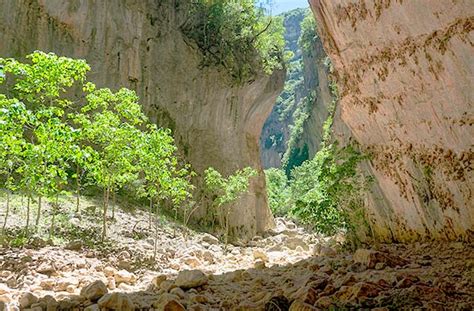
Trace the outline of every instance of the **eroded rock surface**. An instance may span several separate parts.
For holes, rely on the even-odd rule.
[[[417,1],[311,0],[311,6],[317,20],[320,35],[337,71],[341,96],[340,117],[349,128],[362,149],[373,156],[366,169],[377,179],[371,192],[367,213],[371,219],[373,230],[378,239],[406,241],[412,241],[421,238],[455,239],[459,238],[472,239],[474,223],[473,193],[474,175],[473,171],[474,151],[472,144],[474,133],[474,92],[472,87],[474,80],[473,34],[474,26],[474,2],[469,0],[459,1],[437,1],[427,0]]]

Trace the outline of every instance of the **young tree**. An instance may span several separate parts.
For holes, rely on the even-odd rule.
[[[10,193],[17,189],[18,184],[14,174],[20,163],[21,159],[21,154],[24,147],[25,141],[23,137],[23,128],[24,124],[28,118],[28,112],[23,104],[13,99],[8,99],[4,94],[0,94],[0,178],[6,193],[6,211],[2,227],[1,245],[5,238],[6,232],[5,232],[10,210]]]
[[[64,57],[59,57],[52,53],[47,54],[38,51],[26,56],[30,63],[22,63],[14,59],[0,59],[1,72],[0,77],[0,83],[7,80],[6,94],[13,100],[24,104],[27,117],[24,121],[20,136],[26,140],[20,153],[21,160],[16,172],[20,174],[20,190],[27,195],[27,210],[26,233],[28,233],[30,210],[30,204],[33,195],[39,194],[39,203],[36,224],[38,225],[41,213],[41,197],[45,195],[57,197],[61,189],[67,182],[66,169],[72,130],[64,121],[65,109],[69,108],[73,103],[64,95],[75,83],[84,81],[86,73],[90,68],[83,60],[75,60]]]
[[[217,216],[220,226],[224,228],[225,232],[225,243],[228,244],[229,230],[229,218],[231,210],[231,204],[243,195],[247,191],[251,177],[258,175],[255,169],[248,167],[241,170],[237,170],[235,174],[231,175],[226,178],[221,175],[218,171],[211,167],[205,171],[205,183],[208,190],[213,198],[213,207],[217,209]],[[214,219],[216,216],[210,216]]]
[[[135,151],[139,146],[141,132],[139,128],[147,121],[138,102],[138,98],[134,92],[127,89],[121,89],[115,93],[108,89],[96,89],[94,85],[90,83],[85,87],[88,92],[86,97],[87,103],[73,119],[82,127],[84,137],[96,150],[98,157],[91,173],[95,181],[103,190],[103,222],[101,239],[105,240],[107,232],[107,214],[111,193],[116,191],[126,183],[138,178],[137,152]]]

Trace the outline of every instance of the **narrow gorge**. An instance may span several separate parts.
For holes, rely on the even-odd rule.
[[[293,311],[344,310],[474,310],[474,0],[0,0],[0,311],[218,310]]]

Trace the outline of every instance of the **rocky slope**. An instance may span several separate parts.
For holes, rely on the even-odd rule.
[[[180,27],[186,20],[187,7],[192,4],[188,1],[135,1],[131,0],[108,2],[84,0],[74,1],[20,0],[0,2],[0,56],[5,57],[21,57],[37,49],[71,57],[85,58],[93,68],[89,78],[100,86],[115,88],[124,86],[136,90],[147,114],[154,122],[172,129],[181,151],[197,173],[201,174],[210,165],[226,175],[248,165],[260,169],[259,147],[258,141],[262,127],[283,85],[284,72],[276,72],[271,76],[259,76],[252,82],[239,87],[233,86],[226,72],[218,68],[201,68],[201,55],[194,43],[181,34]],[[237,205],[231,223],[232,230],[244,236],[251,236],[272,226],[271,214],[267,207],[264,176],[262,172],[252,183],[248,194]],[[204,216],[205,209],[200,209],[195,215]]]
[[[378,308],[382,311],[419,308],[433,310],[471,310],[474,305],[473,245],[461,242],[378,245],[370,249],[359,249],[353,254],[339,249],[340,237],[322,237],[299,228],[290,221],[277,218],[275,229],[242,245],[224,245],[212,235],[197,233],[168,222],[158,222],[156,228],[148,226],[149,215],[139,210],[131,212],[117,209],[115,220],[110,222],[110,239],[107,245],[93,244],[73,239],[80,232],[101,231],[96,216],[89,208],[78,215],[73,213],[57,225],[64,240],[61,246],[52,246],[40,238],[34,237],[22,248],[0,248],[0,310],[97,310],[106,308],[116,310],[311,310]],[[23,210],[16,210],[10,217],[7,230],[23,229]],[[70,204],[62,203],[62,207],[74,210],[73,199]],[[155,239],[158,243],[156,259],[153,259]],[[82,235],[81,240],[87,240],[91,235]]]
[[[450,239],[472,239],[474,235],[473,175],[474,99],[473,84],[474,61],[473,54],[474,2],[468,0],[450,1],[438,1],[426,0],[419,1],[311,0],[311,6],[319,25],[318,29],[326,51],[331,58],[337,71],[341,96],[341,117],[363,149],[374,156],[368,165],[368,170],[376,179],[368,205],[367,213],[371,220],[373,231],[378,238],[388,240],[408,241],[423,238]]]

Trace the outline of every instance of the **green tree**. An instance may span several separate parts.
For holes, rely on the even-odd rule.
[[[16,171],[21,176],[20,189],[27,197],[27,207],[26,234],[28,232],[30,213],[30,205],[33,195],[39,195],[39,203],[36,224],[38,225],[41,212],[41,198],[44,194],[57,197],[62,188],[67,182],[66,170],[67,166],[68,148],[72,133],[72,129],[63,122],[65,112],[72,104],[65,94],[75,83],[84,81],[86,73],[90,68],[83,60],[75,60],[64,57],[59,57],[52,53],[47,54],[37,51],[26,57],[31,63],[22,63],[14,59],[0,59],[0,65],[1,69],[0,82],[7,81],[5,96],[23,103],[28,111],[24,115],[29,117],[24,120],[22,136],[26,140],[21,151],[21,160]],[[51,230],[52,231],[54,224],[54,215]]]
[[[257,171],[253,168],[247,167],[241,170],[238,170],[233,174],[225,178],[216,170],[211,167],[206,170],[204,179],[206,187],[213,199],[212,213],[211,215],[213,222],[215,218],[217,218],[221,227],[223,227],[225,231],[225,243],[228,244],[229,232],[229,218],[232,206],[231,204],[241,197],[248,189],[250,181],[250,178],[257,175]]]
[[[139,127],[145,123],[146,118],[141,109],[135,92],[124,88],[115,93],[108,89],[96,89],[93,84],[89,83],[84,88],[89,92],[86,96],[87,104],[81,108],[81,112],[73,116],[76,123],[80,125],[84,138],[92,144],[99,155],[90,173],[97,184],[103,189],[103,222],[101,238],[105,240],[107,233],[107,215],[111,195],[127,183],[138,178],[138,162],[136,149],[139,148],[139,143],[141,132]]]

